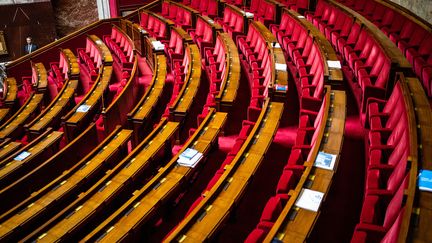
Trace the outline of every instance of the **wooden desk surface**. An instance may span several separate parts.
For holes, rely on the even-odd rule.
[[[18,88],[18,86],[15,78],[11,77],[10,77],[8,78],[7,78],[5,83],[7,87],[7,91],[6,96],[4,100],[7,106],[12,106],[15,102],[17,98]]]
[[[101,170],[106,163],[106,159],[113,155],[118,149],[120,145],[124,145],[130,138],[132,134],[131,130],[124,129],[120,131],[116,130],[103,142],[94,150],[71,169],[65,172],[60,176],[49,184],[37,192],[32,194],[32,197],[26,200],[23,205],[19,205],[19,208],[25,208],[18,212],[17,207],[11,210],[15,212],[15,215],[8,212],[1,217],[4,221],[0,230],[0,239],[12,233],[14,229],[32,221],[33,220],[37,219],[38,215],[44,212],[45,208],[50,207],[53,203],[61,201],[64,197],[73,193],[78,193],[79,187],[88,181],[94,174],[96,172]],[[6,219],[5,215],[10,215]]]
[[[48,84],[48,80],[47,77],[48,77],[46,69],[43,63],[39,62],[40,63],[33,63],[32,67],[34,70],[36,74],[37,78],[37,83],[35,84],[36,88],[39,92],[45,92],[46,89]]]
[[[7,119],[5,119],[8,114],[9,113],[11,109],[9,108],[0,108],[0,125],[4,124],[2,123]]]
[[[1,142],[0,145],[0,161],[2,161],[8,156],[16,151],[20,148],[22,144],[19,142],[12,141],[11,139],[5,139],[5,141]]]
[[[409,89],[416,116],[418,137],[420,137],[419,144],[420,157],[418,158],[419,164],[418,169],[432,170],[432,113],[428,99],[420,82],[417,78],[405,77],[405,81]],[[432,239],[431,223],[430,220],[432,217],[432,193],[418,190],[415,190],[416,198],[417,198],[413,206],[413,211],[414,219],[409,225],[411,232],[409,232],[408,237],[414,242],[426,242]]]
[[[20,154],[24,152],[30,153],[29,155],[23,159],[17,159],[17,157],[10,157],[0,162],[2,166],[0,169],[0,181],[4,186],[8,183],[5,181],[15,173],[19,172],[20,168],[32,166],[34,167],[38,165],[31,161],[41,153],[48,149],[62,138],[64,132],[53,131],[45,135],[44,138],[38,141],[39,142],[30,147],[28,146],[25,147],[25,150],[21,151]],[[16,154],[13,156],[17,156]]]
[[[41,104],[44,95],[42,93],[40,94],[35,94],[35,93],[30,97],[29,97],[27,101],[9,120],[0,127],[0,139],[3,139],[11,135],[14,131],[20,127],[22,127],[29,117],[34,114],[34,113]]]
[[[252,26],[259,32],[261,37],[267,44],[267,48],[269,52],[269,57],[271,61],[266,63],[271,66],[271,73],[272,77],[268,87],[277,96],[282,97],[286,97],[288,90],[288,74],[287,69],[284,70],[280,69],[276,69],[276,64],[286,65],[286,61],[282,49],[278,47],[275,47],[275,43],[278,43],[277,39],[269,29],[265,25],[258,21],[252,21]],[[279,87],[284,87],[285,90],[282,89],[278,90],[276,89],[277,85]]]
[[[30,128],[28,129],[32,132],[40,133],[44,131],[52,122],[54,118],[61,116],[63,112],[65,112],[68,107],[68,105],[73,98],[75,93],[78,86],[78,80],[67,80],[67,83],[65,84],[60,92],[52,102],[46,107],[44,111],[31,122],[28,124]]]
[[[160,151],[164,148],[164,144],[171,138],[178,128],[179,123],[169,122],[164,122],[135,149],[130,153],[134,156],[128,156],[119,163],[104,177],[101,179],[64,210],[56,216],[59,222],[44,233],[49,236],[48,239],[55,239],[59,240],[71,233],[77,228],[85,224],[87,219],[91,218],[95,213],[100,212],[106,207],[109,202],[115,199],[115,196],[131,183],[133,183],[133,179],[150,165],[151,159]],[[75,208],[75,213],[65,218],[66,215]]]
[[[276,133],[283,110],[283,103],[268,103],[268,99],[253,129],[239,152],[229,166],[225,166],[225,172],[211,190],[204,193],[205,197],[201,202],[177,227],[163,242],[170,242],[174,240],[183,241],[191,241],[201,242],[205,240],[211,240],[213,234],[229,215],[236,203],[241,197],[256,170],[259,166]]]
[[[217,139],[219,133],[224,125],[227,115],[226,113],[215,113],[213,108],[206,118],[191,138],[176,155],[172,158],[170,162],[159,170],[158,174],[151,179],[143,188],[138,191],[118,210],[103,223],[103,227],[97,229],[104,229],[97,234],[91,233],[96,237],[104,234],[103,238],[99,238],[100,241],[111,242],[116,239],[122,239],[131,229],[148,220],[151,215],[157,210],[158,204],[167,200],[180,184],[183,184],[186,180],[195,170],[192,168],[178,165],[177,160],[182,152],[188,148],[192,147],[202,153],[205,157],[210,149],[210,144]],[[205,140],[201,139],[208,134],[212,133],[213,139],[206,138]],[[88,236],[86,239],[90,239]]]
[[[63,54],[65,58],[68,62],[67,61],[68,67],[68,72],[69,78],[78,78],[80,71],[77,57],[75,55],[70,49],[61,49],[61,54]]]
[[[102,63],[106,64],[104,65],[108,65],[112,64],[113,60],[113,58],[111,52],[107,46],[105,44],[98,36],[94,35],[89,35],[88,38],[96,45],[102,59]]]
[[[183,86],[178,95],[176,99],[170,107],[170,112],[174,113],[174,115],[178,114],[185,115],[191,107],[200,86],[201,78],[201,56],[197,45],[193,44],[189,44],[186,48],[190,48],[190,60],[188,73],[185,76],[185,80]]]
[[[216,101],[219,102],[219,111],[221,106],[232,106],[236,98],[240,83],[241,68],[238,50],[232,38],[226,33],[218,32],[218,36],[221,38],[224,49],[227,54],[226,62],[227,68],[224,70],[228,73],[222,81],[219,94],[216,97]]]
[[[162,95],[163,90],[165,86],[165,82],[167,73],[167,66],[166,59],[165,55],[160,54],[156,54],[155,57],[156,61],[155,64],[156,66],[153,74],[151,86],[147,90],[132,112],[128,114],[128,117],[134,121],[140,122],[144,122],[149,116],[151,112],[155,107]]]
[[[74,107],[66,121],[67,124],[76,124],[83,120],[86,115],[91,111],[95,109],[97,104],[102,98],[106,89],[108,88],[112,73],[113,69],[112,66],[103,66],[102,69],[103,69],[102,73],[99,77],[99,79],[95,82],[93,86],[82,100]],[[77,109],[82,105],[86,105],[91,106],[87,112],[78,112]]]

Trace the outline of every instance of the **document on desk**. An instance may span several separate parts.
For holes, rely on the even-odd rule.
[[[341,69],[341,63],[338,61],[329,61],[331,60],[327,61],[329,69],[330,68]]]
[[[319,208],[324,195],[324,193],[317,191],[312,190],[303,188],[295,203],[296,206],[304,209],[309,210],[316,212],[317,212]]]
[[[192,167],[193,168],[196,166],[203,156],[203,154],[194,149],[188,148],[179,156],[179,157],[177,161],[178,164],[182,166]]]
[[[77,109],[76,112],[80,112],[84,113],[89,111],[88,110],[92,107],[90,105],[82,104],[84,105],[80,105]]]
[[[317,167],[329,170],[333,170],[337,156],[333,154],[327,153],[320,151],[314,163],[314,166]]]
[[[424,191],[432,192],[432,171],[430,170],[421,169],[418,178],[418,184],[419,190]]]
[[[22,152],[14,158],[14,160],[21,161],[27,158],[27,157],[31,155],[31,153],[26,151],[24,151]]]

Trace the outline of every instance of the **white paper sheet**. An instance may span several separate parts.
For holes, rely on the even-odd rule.
[[[276,63],[275,65],[275,69],[279,71],[285,71],[287,70],[287,66],[286,64]]]
[[[316,212],[317,212],[319,208],[324,195],[324,193],[304,188],[300,193],[300,194],[295,204],[298,207]]]
[[[84,104],[82,105],[81,105],[77,108],[76,112],[80,112],[84,113],[88,111],[91,107],[92,106]]]
[[[27,157],[31,155],[31,153],[26,151],[24,151],[22,152],[14,158],[14,160],[21,161],[27,158]]]
[[[338,61],[327,61],[329,69],[330,68],[341,69],[341,63]]]

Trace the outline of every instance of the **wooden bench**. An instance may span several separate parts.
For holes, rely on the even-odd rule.
[[[4,104],[5,102],[5,107],[12,108],[13,108],[16,102],[17,98],[18,90],[18,86],[15,78],[11,77],[10,77],[5,80],[5,87],[6,93],[4,93],[4,97],[2,97]]]
[[[41,93],[45,93],[48,84],[47,73],[46,69],[43,63],[39,62],[37,63],[33,63],[32,61],[32,81],[33,85],[35,88],[36,92]]]
[[[95,123],[93,123],[77,137],[59,151],[54,151],[55,153],[44,161],[38,166],[21,177],[0,190],[0,201],[2,202],[2,206],[0,210],[0,215],[17,205],[30,196],[31,193],[37,191],[54,180],[64,172],[74,166],[97,146],[98,142]],[[16,144],[11,144],[8,146],[17,146]],[[15,150],[20,148],[18,147]]]
[[[215,96],[218,111],[227,112],[231,109],[236,99],[238,91],[240,85],[241,69],[238,50],[234,42],[230,36],[226,33],[218,32],[218,38],[220,38],[223,48],[223,50],[227,55],[225,59],[226,61],[226,65],[224,78],[225,79],[221,80],[220,89],[219,93]]]
[[[11,155],[7,158],[0,162],[1,167],[0,170],[0,189],[2,189],[20,178],[54,154],[57,149],[58,151],[58,145],[63,135],[63,132],[53,131],[49,129],[32,142],[18,151]]]
[[[41,106],[43,101],[44,94],[40,93],[33,93],[18,111],[7,121],[0,127],[0,141],[2,141],[8,137],[13,138],[17,138],[23,135],[24,131],[24,124],[35,116],[35,114],[39,112]]]
[[[19,142],[16,142],[9,138],[8,138],[1,142],[0,145],[0,161],[4,161],[2,160],[4,159],[12,153],[13,153],[21,147],[23,145]]]
[[[63,71],[66,75],[66,78],[73,79],[78,79],[79,77],[80,71],[77,57],[75,55],[70,49],[61,49],[60,56],[60,60],[59,67],[63,69]]]
[[[78,87],[78,80],[67,80],[62,89],[59,93],[45,109],[34,119],[23,127],[26,129],[27,134],[30,139],[34,139],[45,131],[48,127],[52,127],[56,129],[60,126],[60,118],[73,107],[75,103],[74,96]]]
[[[417,78],[411,77],[405,77],[402,81],[406,82],[410,92],[417,123],[417,134],[419,138],[418,155],[418,169],[432,170],[432,137],[429,135],[432,134],[432,112],[427,98],[421,85],[421,83]],[[409,227],[407,237],[407,239],[412,239],[413,241],[426,242],[432,238],[432,232],[429,230],[431,226],[430,219],[432,216],[432,208],[429,203],[432,202],[432,196],[430,192],[421,191],[416,188],[414,203],[411,218],[412,216],[411,222],[405,219],[403,220],[409,222]],[[399,242],[403,242],[405,238],[402,237],[405,235],[400,235]]]
[[[159,104],[162,97],[166,79],[167,72],[167,68],[166,57],[161,53],[157,54],[154,54],[154,64],[155,63],[151,84],[133,110],[129,113],[127,115],[128,120],[132,127],[134,131],[134,140],[135,144],[138,144],[148,131],[151,127],[152,121],[152,115],[157,108],[158,103]]]
[[[64,129],[66,133],[67,140],[70,141],[74,138],[88,125],[95,114],[98,113],[101,107],[104,102],[104,95],[106,98],[106,93],[110,82],[113,69],[113,66],[104,66],[100,68],[103,69],[102,70],[100,75],[92,87],[81,101],[67,114],[61,118]]]
[[[113,204],[117,205],[121,201],[126,201],[136,187],[134,184],[137,180],[141,180],[155,173],[156,169],[162,166],[161,161],[165,158],[171,158],[171,146],[178,128],[179,123],[168,122],[165,118],[127,157],[120,162],[88,190],[49,221],[30,234],[26,239],[31,239],[35,237],[46,240],[77,240],[74,236],[95,219],[100,217],[100,213],[108,214],[114,210]]]
[[[145,186],[138,191],[119,209],[106,220],[94,231],[87,236],[86,239],[107,242],[112,242],[113,240],[128,239],[132,239],[134,234],[138,233],[138,228],[144,224],[163,207],[165,203],[173,199],[177,194],[180,187],[184,185],[198,168],[202,166],[206,157],[212,148],[218,144],[218,136],[221,131],[226,119],[227,113],[217,113],[212,108],[207,117],[180,151],[172,158],[170,162],[159,170],[158,174],[153,177]],[[177,162],[177,158],[188,148],[192,148],[202,153],[204,157],[195,168],[180,166]]]
[[[282,114],[284,105],[281,103],[271,102],[267,99],[263,107],[259,117],[249,135],[234,159],[230,164],[225,166],[225,170],[223,174],[212,188],[203,194],[204,198],[176,228],[171,233],[168,237],[164,239],[164,242],[179,241],[201,242],[207,240],[211,240],[214,235],[227,219],[240,199],[253,176],[260,165],[276,133]]]
[[[178,122],[182,122],[188,113],[191,108],[196,97],[201,83],[201,71],[202,73],[201,64],[202,66],[200,52],[197,45],[191,44],[186,47],[185,55],[190,55],[190,61],[187,72],[185,76],[184,83],[177,97],[174,101],[169,107],[170,116],[173,120]]]
[[[54,180],[50,183],[10,210],[1,216],[2,226],[0,229],[0,240],[16,240],[23,236],[32,232],[40,223],[39,219],[53,215],[78,196],[94,183],[104,176],[105,172],[116,165],[118,160],[127,153],[127,144],[131,137],[133,131],[119,128],[117,129],[89,154],[83,159]]]

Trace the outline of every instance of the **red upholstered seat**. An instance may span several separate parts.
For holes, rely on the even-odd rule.
[[[275,222],[278,217],[282,211],[283,207],[282,206],[281,200],[279,197],[275,196],[273,197],[271,197],[267,202],[261,215],[260,220],[261,222],[265,221],[270,222]]]
[[[397,217],[389,229],[385,229],[384,227],[380,226],[365,224],[358,224],[355,229],[353,236],[350,243],[358,243],[375,242],[390,243],[397,242],[405,210],[404,206],[398,213]]]
[[[394,195],[366,195],[363,204],[360,219],[360,224],[368,224],[381,225],[387,229],[391,227],[404,203],[404,191],[407,185],[407,177],[401,184],[398,189]]]
[[[262,242],[264,239],[267,233],[268,232],[264,230],[259,228],[255,228],[248,236],[245,240],[245,243],[255,243]]]
[[[276,189],[276,194],[280,194],[284,195],[288,194],[289,191],[294,189],[297,183],[297,180],[295,176],[293,171],[289,170],[284,170],[278,182]]]

